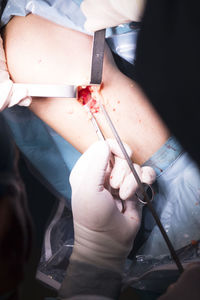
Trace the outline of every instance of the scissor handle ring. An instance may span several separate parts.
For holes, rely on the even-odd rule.
[[[154,191],[151,185],[146,183],[142,183],[145,191],[149,197],[150,199],[150,202],[152,202],[154,198]],[[147,205],[147,202],[142,200],[144,199],[144,198],[143,194],[139,194],[140,191],[136,193],[136,195],[139,201],[142,205]],[[149,195],[149,193],[151,193],[150,196]]]

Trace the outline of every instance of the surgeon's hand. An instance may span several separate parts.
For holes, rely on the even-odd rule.
[[[140,226],[142,210],[142,206],[134,194],[137,189],[137,184],[129,170],[128,165],[120,151],[119,147],[115,140],[107,140],[107,142],[103,141],[96,142],[82,155],[71,172],[70,179],[72,190],[72,207],[74,223],[75,237],[75,244],[71,259],[77,260],[116,271],[121,273],[126,258],[132,248],[133,242]],[[152,168],[148,167],[141,168],[137,165],[135,165],[138,174],[142,181],[151,184],[155,179],[155,173]],[[111,185],[118,189],[126,203],[126,209],[124,213],[121,213],[121,202],[118,196],[114,196],[109,192]],[[115,162],[110,167],[110,161],[111,155],[114,156]],[[126,145],[127,150],[131,156],[131,149]]]
[[[3,47],[3,43],[1,37],[0,38],[0,111],[1,111],[7,107],[10,107],[15,105],[18,104],[22,106],[29,106],[31,102],[31,97],[28,97],[26,89],[22,88],[17,88],[13,86],[13,82],[10,80],[8,70],[7,68],[5,55]]]
[[[85,29],[90,32],[99,30],[104,28],[116,26],[120,24],[125,23],[132,21],[140,21],[142,16],[146,0],[100,0],[102,1],[96,0],[84,0],[81,5],[81,8],[85,16],[86,16]]]

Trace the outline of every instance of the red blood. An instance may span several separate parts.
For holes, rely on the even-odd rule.
[[[99,106],[97,105],[97,101],[95,99],[91,99],[91,100],[88,104],[90,109],[92,113],[98,113],[99,111]]]
[[[84,105],[88,103],[91,99],[91,94],[90,87],[88,86],[85,88],[81,88],[83,89],[78,90],[78,100],[80,103]]]
[[[197,240],[193,240],[192,239],[191,244],[194,246],[198,245],[198,241]]]
[[[92,113],[98,113],[99,111],[99,107],[96,100],[92,98],[92,87],[88,86],[85,87],[87,88],[83,88],[79,87],[78,90],[78,100],[82,105],[86,105],[87,104],[89,108]]]

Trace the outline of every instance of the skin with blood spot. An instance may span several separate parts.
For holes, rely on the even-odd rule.
[[[87,85],[90,80],[91,64],[92,42],[92,37],[82,33],[58,25],[35,15],[30,14],[25,17],[13,17],[6,27],[4,33],[4,43],[9,71],[14,82],[29,83],[64,84],[74,84],[78,86]],[[167,129],[144,95],[136,84],[130,79],[120,72],[116,66],[111,53],[106,46],[103,69],[103,87],[98,91],[94,89],[95,99],[101,98],[122,140],[132,148],[134,161],[140,164],[147,160],[151,156],[163,145],[170,135]],[[76,99],[46,98],[34,98],[30,108],[35,114],[50,126],[82,153],[93,143],[98,139],[95,131],[82,106]],[[106,122],[102,112],[97,112],[96,117],[97,121],[105,137],[113,137],[111,130]]]
[[[69,114],[73,114],[74,112],[73,108],[70,108],[66,110],[66,113]]]

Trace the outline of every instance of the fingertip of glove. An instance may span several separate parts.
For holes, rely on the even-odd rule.
[[[119,193],[120,197],[122,200],[126,200],[133,196],[135,193],[138,187],[137,183],[135,179],[132,174],[132,173],[128,175],[125,179],[120,189]]]
[[[80,5],[80,8],[84,15],[85,15],[85,1],[82,1]]]
[[[31,102],[32,102],[32,98],[29,96],[19,102],[18,105],[27,107],[30,106]]]
[[[115,177],[114,179],[112,175],[110,177],[110,186],[114,189],[118,189],[119,187],[119,181],[117,178],[117,181]]]
[[[10,98],[10,100],[9,107],[13,106],[17,104],[19,104],[21,106],[29,106],[31,103],[32,99],[29,95],[28,97],[28,92],[26,88],[16,87],[18,86],[13,86],[12,89],[12,94]]]
[[[90,34],[94,34],[94,32],[99,30],[104,29],[104,27],[102,23],[100,22],[97,23],[97,21],[89,20],[91,21],[87,20],[86,20],[84,24],[84,27],[86,31]]]
[[[151,167],[147,166],[143,166],[145,167],[142,167],[142,182],[146,183],[151,184],[156,180],[156,174],[155,170]]]
[[[92,34],[94,33],[95,29],[91,28],[89,23],[86,21],[84,25],[84,29],[85,29],[87,33]]]
[[[120,199],[125,201],[126,200],[130,197],[129,193],[130,194],[127,190],[122,190],[120,189],[119,193]]]
[[[88,22],[87,18],[87,14],[91,12],[88,11],[88,6],[86,5],[84,1],[83,1],[80,6],[80,8],[86,18],[86,20],[84,24],[84,28],[87,32],[91,34],[92,33],[94,32],[93,28],[92,28],[90,23]]]

